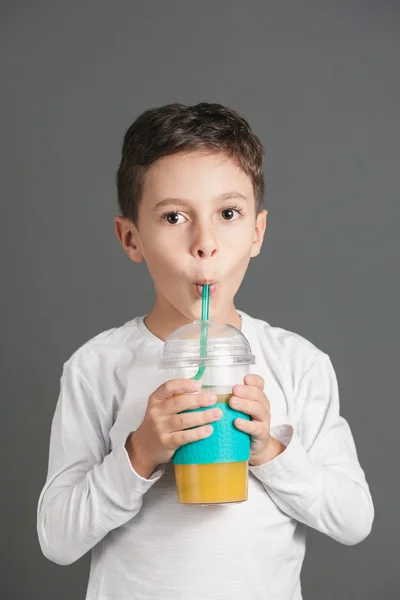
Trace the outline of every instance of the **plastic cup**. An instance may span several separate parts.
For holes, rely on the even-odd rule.
[[[204,321],[196,321],[174,331],[165,342],[160,365],[166,372],[167,379],[192,378],[198,373],[199,365],[203,365],[201,381],[202,385],[200,392],[211,391],[217,395],[217,407],[221,408],[223,415],[220,421],[212,423],[214,431],[208,438],[184,445],[175,452],[173,459],[178,499],[181,504],[215,504],[247,501],[248,483],[248,463],[250,455],[250,436],[236,428],[233,423],[236,418],[249,419],[248,415],[232,409],[229,404],[233,386],[241,383],[255,361],[249,343],[241,331],[230,325],[207,321],[207,347],[204,353]],[[207,410],[205,407],[195,410]]]

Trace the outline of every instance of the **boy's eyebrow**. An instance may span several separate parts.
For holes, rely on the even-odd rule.
[[[176,206],[184,206],[188,204],[187,200],[180,198],[169,197],[159,202],[155,205],[154,210],[157,210],[162,207],[168,205],[173,204]],[[227,192],[222,194],[215,197],[215,201],[239,199],[246,201],[248,200],[247,197],[240,193],[235,191]]]

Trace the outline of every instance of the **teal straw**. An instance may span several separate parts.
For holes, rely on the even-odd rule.
[[[201,318],[202,322],[200,342],[200,357],[204,359],[207,355],[208,322],[209,316],[210,292],[210,285],[203,285],[202,290],[202,311]],[[195,376],[191,378],[195,380],[200,380],[204,374],[206,367],[205,363],[201,363],[199,367],[198,371]]]

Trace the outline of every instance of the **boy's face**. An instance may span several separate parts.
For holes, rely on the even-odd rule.
[[[189,322],[201,318],[201,283],[211,283],[210,318],[227,322],[230,311],[234,310],[233,299],[242,281],[251,258],[259,254],[266,225],[266,211],[262,211],[256,218],[254,193],[251,179],[227,155],[192,152],[177,154],[163,158],[152,165],[146,175],[139,211],[138,228],[127,219],[116,217],[117,235],[130,258],[136,262],[145,261],[153,280],[156,292],[156,307],[159,315],[178,314]]]

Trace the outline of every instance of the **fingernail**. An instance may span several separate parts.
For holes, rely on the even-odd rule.
[[[231,398],[230,402],[231,406],[237,407],[239,404],[239,400],[236,398]]]
[[[217,399],[216,395],[212,393],[210,393],[206,395],[205,400],[207,404],[212,404],[216,403]]]
[[[222,413],[223,412],[219,409],[214,409],[212,412],[213,419],[214,418],[216,418],[221,417]]]

